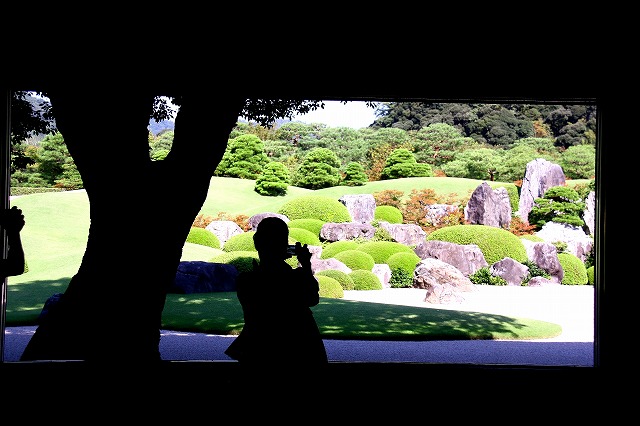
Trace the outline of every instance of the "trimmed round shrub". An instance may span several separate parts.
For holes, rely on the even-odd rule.
[[[255,231],[247,231],[242,233],[231,236],[225,243],[222,249],[226,252],[241,251],[257,251],[254,244],[253,240],[253,236],[255,233]],[[288,244],[293,244],[298,240],[294,240],[289,234]],[[313,245],[319,245],[320,243],[318,240],[318,243]]]
[[[240,251],[226,252],[212,258],[208,261],[214,263],[229,264],[235,266],[238,272],[253,271],[253,261],[259,262],[259,257],[257,251],[253,251]]]
[[[583,262],[576,256],[567,252],[562,252],[557,255],[564,272],[564,275],[561,284],[568,285],[583,285],[588,284],[588,280],[586,268]]]
[[[591,266],[586,269],[588,281],[589,286],[590,285],[594,285],[595,283],[595,267],[593,266]]]
[[[297,219],[291,220],[286,224],[291,228],[300,228],[305,229],[313,233],[319,237],[321,229],[325,222],[321,220],[317,219],[307,218],[302,219]]]
[[[403,216],[401,210],[394,206],[382,205],[376,207],[374,213],[374,219],[380,221],[385,221],[392,224],[403,224]]]
[[[206,229],[198,227],[191,227],[191,228],[187,237],[186,242],[197,244],[218,249],[220,249],[221,245],[219,240],[217,236],[212,232]]]
[[[255,233],[255,231],[247,231],[242,233],[233,235],[225,242],[222,249],[226,252],[241,251],[256,251],[256,249],[253,240],[253,236]]]
[[[342,287],[338,281],[328,276],[324,275],[316,276],[319,284],[319,296],[322,297],[329,298],[340,299],[344,297],[344,292]]]
[[[382,284],[377,276],[371,271],[367,270],[360,269],[358,270],[354,270],[348,274],[352,279],[354,283],[354,290],[379,290],[383,289]]]
[[[411,252],[402,252],[396,253],[390,256],[386,261],[393,275],[395,270],[401,269],[413,276],[413,274],[417,265],[422,259],[413,251]]]
[[[473,244],[477,245],[483,254],[487,263],[490,265],[503,259],[509,257],[521,263],[525,262],[528,258],[524,245],[519,237],[504,229],[485,225],[452,225],[435,230],[426,237],[426,241],[433,240],[442,241],[465,245]]]
[[[301,228],[289,228],[289,238],[301,243],[302,244],[306,244],[316,246],[320,246],[321,244],[320,240],[317,234],[305,229]]]
[[[351,240],[343,240],[330,243],[324,246],[320,256],[321,259],[326,259],[334,257],[338,253],[347,250],[355,250],[359,246],[358,242]]]
[[[360,244],[357,248],[357,250],[370,254],[374,260],[374,262],[378,264],[387,263],[387,259],[393,254],[402,252],[409,253],[414,253],[413,249],[401,243],[388,241],[368,241]]]
[[[339,282],[343,290],[354,290],[354,284],[352,278],[348,274],[344,272],[339,270],[328,269],[326,270],[318,271],[315,275],[316,277],[321,276],[325,276],[330,277],[334,279]]]
[[[375,264],[373,257],[367,253],[357,250],[346,250],[338,253],[333,257],[343,263],[348,267],[353,270],[357,270],[359,269],[371,271]]]
[[[290,220],[301,219],[317,219],[325,222],[338,223],[351,222],[352,218],[346,206],[336,199],[325,196],[309,195],[294,198],[280,207],[277,213],[287,216]]]

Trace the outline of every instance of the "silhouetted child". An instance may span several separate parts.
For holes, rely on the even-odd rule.
[[[0,279],[4,279],[9,276],[21,275],[25,270],[25,257],[20,234],[25,224],[24,216],[21,210],[15,206],[0,212],[0,228],[5,231],[7,239],[7,256],[0,259]]]
[[[285,260],[292,256],[287,253],[289,229],[285,221],[277,217],[266,217],[259,223],[253,238],[259,257],[259,264],[254,260],[254,270],[240,273],[237,278],[237,296],[242,306],[244,317],[244,326],[240,334],[230,345],[225,353],[245,366],[256,368],[250,371],[273,374],[294,373],[326,365],[328,361],[323,341],[311,308],[319,303],[319,286],[311,268],[311,254],[307,246],[296,243],[296,254],[299,264],[298,268],[292,268]]]

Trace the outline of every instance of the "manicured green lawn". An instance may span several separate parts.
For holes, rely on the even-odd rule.
[[[483,339],[522,339],[545,338],[556,336],[562,332],[559,325],[534,319],[516,318],[493,314],[406,306],[323,298],[318,306],[313,308],[314,315],[324,337],[330,339],[401,340],[460,340]],[[243,319],[241,308],[234,292],[183,295],[169,294],[163,316],[164,328],[182,331],[203,332],[215,334],[236,334],[242,329]],[[281,324],[280,328],[274,332],[287,333],[287,324]]]

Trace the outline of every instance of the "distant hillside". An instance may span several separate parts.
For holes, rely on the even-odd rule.
[[[151,118],[148,128],[151,133],[155,136],[164,131],[168,130],[172,131],[174,130],[175,122],[171,120],[165,120],[158,122],[152,119]]]
[[[152,119],[151,119],[150,123],[148,127],[149,131],[155,136],[156,136],[162,132],[167,131],[174,131],[175,122],[172,120],[165,120],[158,122]],[[292,120],[284,119],[276,120],[275,127],[279,127],[284,124],[289,122]],[[239,118],[238,122],[242,122],[247,123],[247,120]]]

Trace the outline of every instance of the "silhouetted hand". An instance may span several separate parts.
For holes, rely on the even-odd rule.
[[[15,232],[19,233],[23,228],[25,224],[24,216],[21,209],[18,209],[15,205],[11,209],[7,209],[1,212],[0,213],[0,226],[8,232]]]
[[[310,265],[311,253],[309,249],[308,248],[307,244],[302,245],[299,241],[295,243],[296,249],[296,256],[300,264],[304,266],[308,266]]]

